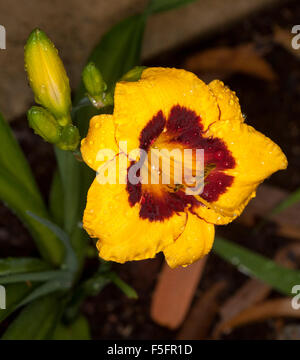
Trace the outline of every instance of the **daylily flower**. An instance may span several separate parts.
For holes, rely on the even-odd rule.
[[[118,158],[128,160],[126,172],[117,171],[118,180],[116,184],[101,184],[95,179],[89,191],[83,220],[83,224],[90,236],[98,239],[97,246],[100,256],[104,259],[123,263],[130,260],[139,260],[153,257],[162,250],[170,267],[191,264],[209,252],[213,244],[215,224],[227,224],[239,216],[247,204],[255,195],[257,186],[274,172],[287,167],[287,160],[280,148],[271,140],[244,123],[238,99],[221,81],[216,80],[207,85],[196,76],[188,71],[168,68],[148,68],[142,72],[141,80],[134,82],[122,81],[116,84],[114,99],[115,106],[113,115],[101,115],[92,117],[87,137],[82,140],[81,150],[84,161],[95,170],[105,163],[113,162]],[[133,183],[124,181],[134,163],[126,154],[137,148],[142,149],[148,153],[154,148],[204,149],[204,189],[200,195],[187,195],[185,190],[188,185],[183,183],[179,186],[171,181],[170,185]],[[100,149],[111,149],[118,155],[105,159],[96,156]],[[127,152],[121,146],[126,142]],[[158,178],[161,174],[161,169],[157,169]]]

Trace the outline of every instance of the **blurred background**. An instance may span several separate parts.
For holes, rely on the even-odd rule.
[[[257,198],[252,201],[240,219],[232,224],[217,229],[219,234],[292,268],[300,268],[300,205],[296,204],[274,217],[256,232],[252,230],[264,215],[291,192],[300,187],[300,50],[292,48],[292,27],[300,23],[300,1],[272,0],[199,0],[182,8],[152,16],[148,21],[143,48],[143,64],[149,66],[172,66],[191,70],[206,82],[216,78],[221,79],[237,93],[247,122],[279,144],[288,157],[289,166],[286,171],[276,174],[259,188]],[[97,297],[87,299],[83,305],[83,311],[90,321],[93,339],[102,339],[300,339],[300,312],[291,311],[282,297],[266,285],[250,278],[212,253],[205,259],[188,268],[171,271],[164,265],[163,256],[156,259],[113,266],[120,276],[139,293],[139,300],[130,300],[112,285],[108,285]],[[6,27],[6,50],[0,50],[0,109],[9,121],[28,158],[43,194],[47,197],[55,164],[52,146],[44,142],[28,128],[25,112],[33,103],[32,93],[27,83],[23,62],[23,48],[29,34],[35,26],[43,29],[56,45],[65,64],[73,90],[78,85],[82,69],[90,52],[103,33],[120,20],[143,9],[147,1],[141,0],[93,0],[37,1],[0,0],[0,24]],[[28,232],[14,215],[1,203],[0,208],[0,257],[13,256],[35,256],[36,250]],[[87,261],[86,274],[92,269],[97,259]]]

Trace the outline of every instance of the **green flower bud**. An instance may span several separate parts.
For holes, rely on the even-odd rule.
[[[63,126],[71,122],[70,114],[71,104],[71,93],[68,78],[63,64],[54,45],[44,32],[38,29],[37,29],[32,32],[27,41],[25,48],[25,68],[27,72],[29,83],[34,93],[36,102],[42,105],[50,111],[55,117],[60,125]]]
[[[83,82],[88,93],[91,97],[95,97],[102,96],[103,92],[107,90],[107,86],[103,79],[101,72],[99,70],[93,62],[89,62],[84,69],[82,75]]]
[[[67,126],[62,129],[60,140],[57,145],[57,146],[63,150],[74,151],[78,146],[80,139],[80,137],[79,132],[77,127],[71,124],[68,124]]]
[[[27,113],[27,117],[29,122],[30,127],[33,129],[36,134],[40,136],[46,141],[50,143],[56,143],[59,141],[61,134],[61,128],[51,113],[45,109],[37,106],[33,106]]]
[[[103,79],[102,74],[93,62],[89,62],[84,69],[82,75],[83,82],[88,93],[88,97],[92,104],[98,109],[102,108],[109,105],[113,105],[113,99],[112,95],[106,92],[107,86]]]
[[[136,81],[140,80],[142,73],[147,67],[143,66],[136,66],[130,70],[125,74],[122,76],[121,81],[133,82]]]

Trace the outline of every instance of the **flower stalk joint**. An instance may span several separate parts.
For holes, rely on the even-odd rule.
[[[57,146],[63,150],[70,151],[75,151],[77,148],[79,143],[80,137],[79,132],[77,127],[71,124],[66,125],[68,126],[63,127],[60,138],[60,140],[57,144]]]

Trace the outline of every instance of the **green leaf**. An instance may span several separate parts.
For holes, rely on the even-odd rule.
[[[40,298],[53,293],[62,291],[69,290],[72,284],[72,282],[70,276],[68,272],[63,273],[60,277],[49,281],[43,284],[36,288],[18,304],[17,308],[21,307],[30,303]]]
[[[62,257],[62,255],[59,241],[42,225],[37,223],[27,215],[26,211],[30,210],[40,215],[45,218],[49,217],[41,196],[37,188],[29,167],[27,162],[8,125],[0,114],[0,140],[1,144],[0,153],[0,198],[21,220],[29,230],[43,258],[55,265],[58,265]]]
[[[65,257],[63,267],[64,267],[69,271],[73,273],[77,271],[78,267],[78,263],[76,255],[70,241],[69,235],[65,232],[59,227],[50,221],[46,219],[44,219],[35,214],[31,212],[27,213],[34,219],[48,228],[61,242],[65,249]]]
[[[32,272],[17,274],[13,274],[4,276],[0,276],[0,284],[4,285],[7,284],[22,282],[30,281],[35,282],[40,282],[50,280],[57,278],[61,277],[60,276],[65,274],[66,272],[58,270],[51,270],[53,271]]]
[[[83,171],[88,168],[83,162],[79,162],[71,152],[55,149],[55,151],[59,169],[59,175],[61,179],[62,187],[64,196],[63,197],[64,221],[63,219],[64,226],[64,230],[69,234],[71,243],[80,265],[83,263],[84,255],[88,237],[81,227],[82,216],[86,199],[87,190],[84,184]],[[58,202],[53,206],[59,206]],[[86,179],[89,178],[87,174]],[[92,174],[89,171],[88,174]]]
[[[79,315],[80,307],[85,298],[89,296],[95,296],[102,291],[103,288],[111,282],[109,278],[102,274],[95,274],[94,276],[88,279],[76,287],[72,298],[66,310],[65,315],[67,319],[71,320],[75,318]]]
[[[55,147],[55,152],[58,163],[59,172],[62,184],[64,196],[63,198],[64,202],[64,228],[67,233],[70,234],[76,225],[78,221],[79,202],[80,190],[80,164],[74,157],[72,152],[61,150]]]
[[[58,171],[56,170],[53,176],[49,199],[49,207],[50,213],[54,221],[58,226],[63,227],[64,221],[64,198],[63,185]]]
[[[82,285],[80,289],[81,290],[84,297],[89,296],[95,296],[100,293],[105,286],[111,282],[111,280],[108,276],[101,274],[96,274],[96,275],[85,281]]]
[[[254,277],[268,284],[280,292],[286,295],[292,295],[291,290],[294,285],[300,284],[300,271],[285,268],[276,264],[275,262],[254,252],[220,237],[216,237],[215,240],[213,249],[215,253],[235,266],[243,273],[251,277]]]
[[[14,311],[25,297],[29,295],[35,288],[36,285],[29,284],[25,283],[20,283],[16,284],[12,284],[5,286],[6,294],[6,309],[2,310],[0,310],[0,322],[2,321]]]
[[[46,296],[33,302],[24,308],[20,314],[11,324],[3,336],[1,340],[38,340],[51,339],[55,328],[61,316],[64,304],[60,299],[54,296]]]
[[[0,169],[0,198],[21,220],[30,232],[43,258],[55,265],[59,265],[63,256],[63,249],[59,240],[43,225],[35,221],[27,212],[30,211],[44,218],[48,218],[49,216],[46,210],[35,197],[33,197],[29,191],[19,182],[18,178],[1,168]]]
[[[30,292],[22,293],[16,300],[13,296],[13,307],[12,311],[29,303],[43,296],[59,291],[64,291],[68,290],[72,287],[73,283],[74,277],[73,273],[67,270],[54,270],[52,271],[44,271],[40,272],[28,273],[14,274],[0,277],[0,284],[4,285],[8,284],[23,283],[30,284],[32,288]],[[37,282],[44,282],[42,281],[47,281],[41,285],[37,286],[31,284]]]
[[[190,3],[195,2],[195,0],[151,0],[147,9],[148,12],[149,10],[149,13],[156,13],[166,11],[186,5]]]
[[[288,196],[288,197],[281,202],[273,209],[268,217],[270,217],[273,215],[274,215],[278,214],[286,209],[291,206],[300,201],[300,188],[299,188]]]
[[[280,213],[296,203],[300,201],[300,188],[289,195],[269,212],[266,214],[264,216],[259,222],[253,229],[253,235],[257,235],[264,225],[270,220],[272,220],[272,216],[276,215]]]
[[[0,259],[0,278],[3,276],[8,276],[14,274],[33,272],[44,271],[42,270],[47,270],[49,269],[49,265],[37,258],[6,258],[4,259]],[[1,285],[1,280],[0,283]]]
[[[0,152],[0,166],[3,172],[9,172],[13,177],[17,178],[24,188],[34,197],[36,202],[37,202],[42,206],[43,202],[30,168],[28,163],[7,122],[4,119],[0,112],[0,141],[1,145]]]
[[[106,275],[128,298],[134,299],[138,299],[138,295],[134,289],[126,283],[115,273],[112,272]]]
[[[138,296],[134,289],[120,279],[116,273],[110,271],[110,263],[103,263],[100,267],[97,273],[92,277],[82,283],[77,287],[72,299],[68,306],[65,314],[68,319],[74,319],[77,315],[79,313],[80,307],[85,298],[89,296],[95,296],[101,292],[105,286],[112,282],[124,292],[129,298],[136,299]]]
[[[53,336],[53,340],[89,340],[91,339],[90,328],[89,324],[86,318],[82,315],[81,315],[76,318],[74,322],[73,322],[67,326],[61,323],[56,328]]]

